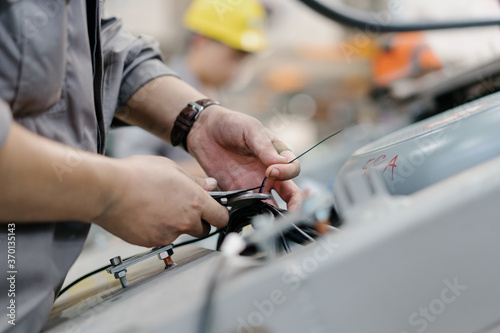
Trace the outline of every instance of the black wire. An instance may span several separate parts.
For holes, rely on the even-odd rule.
[[[258,201],[252,205],[233,208],[230,212],[230,218],[228,223],[219,237],[217,249],[219,249],[227,234],[234,232],[240,232],[243,228],[251,223],[251,219],[256,216],[268,212],[275,216],[282,213],[274,207],[261,201]],[[212,305],[217,285],[224,279],[220,276],[227,259],[223,253],[210,279],[208,287],[207,287],[205,300],[200,314],[200,318],[198,324],[198,333],[209,333],[211,329],[211,323]],[[291,251],[285,238],[282,233],[281,241],[283,248],[286,252]]]
[[[230,232],[238,232],[242,230],[242,228],[250,223],[252,217],[263,213],[267,211],[276,216],[284,216],[283,212],[279,209],[269,204],[260,201],[250,206],[240,207],[230,213],[230,220],[221,235],[218,242],[218,249],[223,241],[225,236]],[[226,255],[222,255],[210,279],[210,281],[206,291],[205,301],[201,310],[197,333],[210,333],[211,327],[211,323],[212,305],[217,285],[220,284],[223,279],[220,275],[227,260]],[[280,241],[284,251],[289,253],[290,251],[287,234],[281,233]],[[300,234],[293,238],[296,243],[301,244],[307,239],[302,239]]]
[[[221,229],[219,229],[213,232],[208,235],[201,238],[198,238],[190,240],[176,244],[173,245],[173,248],[176,248],[191,244],[211,237],[221,232]]]
[[[329,7],[315,0],[299,0],[311,9],[328,18],[349,26],[357,27],[363,29],[368,32],[374,33],[381,32],[398,32],[447,29],[462,28],[476,27],[496,25],[500,25],[500,19],[490,19],[462,20],[439,22],[416,22],[407,24],[399,23],[380,23],[372,13],[365,12],[342,4],[333,4]]]
[[[344,130],[353,125],[349,125],[334,133],[325,138],[296,157],[286,164],[290,164],[303,156],[321,144],[334,136],[335,136]],[[258,188],[259,189],[259,193],[262,193],[267,179],[267,177],[264,177],[263,181],[260,187],[250,189],[245,191],[253,190]]]
[[[64,288],[60,291],[56,299],[58,298],[68,290],[83,280],[89,277],[105,270],[110,267],[111,267],[111,265],[108,265],[101,267],[94,270],[80,277],[69,284]],[[219,229],[202,238],[194,239],[183,242],[176,244],[173,245],[173,248],[176,248],[194,243],[208,238],[221,232],[221,229]],[[124,259],[122,260],[124,261],[129,259],[137,255],[138,254],[131,256]]]
[[[269,205],[257,199],[254,203],[247,205],[237,205],[232,207],[229,213],[229,220],[226,226],[221,229],[221,233],[218,240],[217,245],[217,250],[219,250],[222,243],[227,235],[232,232],[240,233],[243,229],[245,227],[251,223],[252,218],[258,215],[264,214],[265,212],[269,211],[268,207]]]
[[[111,267],[111,265],[107,265],[94,270],[80,277],[71,283],[61,290],[56,298],[57,299],[58,298],[68,290],[75,285],[85,279],[93,275],[105,270],[110,267]]]
[[[289,162],[287,163],[289,164],[300,158],[318,146],[324,142],[340,133],[347,128],[352,126],[353,125],[349,125],[332,134],[328,136],[305,151],[298,156],[293,159]]]
[[[255,187],[247,189],[235,191],[229,191],[232,193],[228,193],[222,192],[221,194],[217,195],[212,195],[212,198],[217,199],[224,198],[228,198],[233,197],[246,192],[255,190],[260,188],[260,186],[256,187]]]
[[[263,181],[260,187],[259,188],[259,193],[262,193],[267,179],[267,177],[264,177]]]

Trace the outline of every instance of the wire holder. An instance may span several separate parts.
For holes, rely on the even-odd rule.
[[[120,256],[115,257],[110,259],[111,267],[105,270],[112,275],[113,273],[115,278],[120,280],[122,287],[125,288],[129,285],[126,277],[127,273],[127,267],[136,264],[153,256],[157,255],[159,259],[165,261],[165,270],[176,265],[173,261],[171,257],[173,254],[173,246],[171,243],[170,245],[159,247],[154,248],[149,251],[136,255],[124,261],[123,262]]]

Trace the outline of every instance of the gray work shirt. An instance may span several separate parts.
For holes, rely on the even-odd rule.
[[[12,0],[0,2],[0,149],[8,135],[10,123],[14,121],[30,130],[48,138],[64,143],[70,146],[94,152],[103,152],[107,131],[116,109],[125,104],[135,91],[155,77],[174,74],[162,62],[157,44],[152,39],[144,37],[135,38],[123,30],[120,21],[115,19],[100,20],[99,0]],[[90,225],[74,221],[48,223],[17,223],[11,233],[15,234],[15,266],[10,270],[7,261],[9,228],[7,223],[0,225],[0,331],[36,332],[41,330],[50,313],[54,300],[68,270],[79,254]],[[8,324],[11,298],[15,300],[15,326]],[[13,287],[15,296],[11,297],[7,291]]]

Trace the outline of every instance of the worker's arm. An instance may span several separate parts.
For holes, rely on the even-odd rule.
[[[213,105],[202,112],[193,126],[187,141],[189,150],[197,159],[208,175],[217,179],[220,188],[224,190],[253,188],[260,185],[265,175],[272,180],[266,184],[265,190],[275,189],[280,196],[287,202],[289,209],[298,209],[302,200],[302,194],[300,190],[290,179],[298,175],[300,171],[300,165],[298,161],[288,164],[295,157],[289,150],[278,154],[272,143],[277,140],[259,121],[247,115],[229,110],[221,106]],[[190,86],[174,76],[164,76],[152,80],[137,91],[117,115],[121,120],[141,127],[164,139],[169,141],[175,119],[181,110],[189,103],[206,97]]]
[[[79,221],[99,224],[107,230],[131,243],[144,246],[155,246],[170,243],[183,232],[198,237],[208,234],[209,226],[200,219],[204,219],[218,228],[227,224],[228,214],[226,209],[211,198],[206,191],[216,186],[214,180],[193,177],[185,172],[173,162],[163,157],[136,157],[118,160],[74,149],[32,133],[16,123],[12,123],[7,136],[0,151],[0,222],[16,222]]]

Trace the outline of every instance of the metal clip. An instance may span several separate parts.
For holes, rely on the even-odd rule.
[[[127,273],[126,268],[130,266],[138,263],[157,254],[159,259],[165,261],[165,269],[176,266],[171,257],[173,254],[173,246],[171,243],[170,245],[154,248],[149,251],[137,255],[123,261],[120,256],[115,257],[110,259],[111,266],[106,271],[111,274],[114,274],[115,278],[120,280],[122,287],[125,288],[129,285],[126,277]]]

